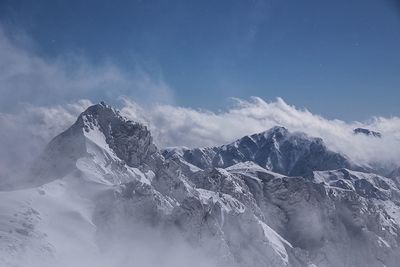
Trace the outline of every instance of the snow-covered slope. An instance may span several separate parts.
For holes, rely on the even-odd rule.
[[[287,250],[291,245],[275,232],[259,217],[228,190],[224,193],[196,187],[183,173],[180,167],[172,161],[166,161],[156,148],[146,127],[121,117],[117,111],[102,103],[88,108],[69,129],[52,140],[34,168],[33,175],[16,189],[0,192],[1,214],[0,262],[7,266],[117,266],[125,266],[128,261],[137,266],[186,266],[184,262],[193,260],[192,266],[284,266],[290,264]],[[107,264],[107,252],[116,250],[121,253],[115,263]],[[170,240],[172,235],[175,240],[158,248],[162,240]],[[146,250],[136,254],[129,251],[132,247]],[[187,259],[185,253],[177,257],[183,251],[196,256]],[[152,257],[164,254],[164,258],[155,261]],[[161,237],[148,238],[158,231]],[[147,259],[140,258],[147,253],[151,256]],[[173,251],[173,247],[181,247],[181,251]],[[164,252],[172,249],[171,253]]]
[[[74,176],[70,176],[35,188],[6,192],[0,192],[0,211],[1,215],[0,226],[0,266],[56,266],[73,266],[68,264],[75,262],[69,257],[74,256],[84,260],[96,256],[97,252],[96,237],[96,228],[92,221],[92,216],[94,204],[84,195],[94,191],[93,186],[86,181],[78,181]],[[105,188],[99,188],[95,190],[101,192]]]
[[[263,133],[245,137],[225,146],[198,149],[174,148],[159,151],[153,142],[149,130],[141,124],[127,120],[111,107],[102,103],[88,108],[70,128],[52,140],[33,168],[28,178],[13,187],[0,187],[0,266],[101,266],[172,266],[256,266],[395,266],[400,259],[400,217],[398,184],[391,179],[370,173],[354,171],[363,169],[352,164],[350,159],[328,150],[320,139],[312,138],[300,133],[292,133],[279,126]]]
[[[393,181],[387,178],[373,174],[359,172],[343,169],[335,171],[314,171],[314,179],[310,181],[301,177],[288,177],[268,171],[253,163],[248,162],[237,164],[228,168],[229,172],[238,176],[244,180],[267,223],[295,247],[295,251],[301,255],[307,254],[307,260],[319,266],[384,266],[395,266],[400,258],[399,241],[400,230],[399,225],[399,189]]]

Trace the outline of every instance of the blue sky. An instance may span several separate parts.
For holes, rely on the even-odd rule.
[[[200,1],[36,1],[0,0],[0,22],[9,33],[22,30],[34,41],[33,50],[47,61],[63,55],[74,54],[82,55],[94,65],[109,60],[128,73],[139,67],[154,76],[159,77],[173,90],[176,105],[217,110],[225,107],[229,97],[247,98],[251,96],[258,96],[269,101],[281,96],[287,102],[330,118],[338,118],[346,120],[363,120],[375,115],[400,116],[400,8],[395,1],[375,0],[330,0]],[[104,96],[91,92],[93,99]]]

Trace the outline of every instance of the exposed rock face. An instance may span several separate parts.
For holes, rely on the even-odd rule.
[[[266,219],[267,223],[295,247],[295,251],[305,253],[310,261],[319,266],[382,266],[382,260],[388,266],[395,266],[400,255],[399,246],[399,191],[393,181],[385,177],[342,169],[337,171],[322,171],[314,172],[314,177],[310,182],[301,177],[287,177],[272,173],[249,162],[238,164],[228,168],[228,172],[241,176],[246,183]]]
[[[396,178],[400,178],[400,167],[399,167],[395,169],[390,173],[389,177]]]
[[[356,134],[360,134],[373,137],[380,138],[382,137],[382,134],[378,132],[369,130],[370,129],[361,128],[357,128],[353,130],[353,133]]]
[[[78,124],[82,124],[86,133],[98,129],[105,135],[105,140],[109,146],[121,160],[125,161],[129,166],[134,167],[145,164],[154,164],[157,158],[160,158],[156,147],[153,143],[151,135],[148,129],[141,124],[127,120],[118,114],[119,112],[103,104],[99,104],[91,107],[80,116],[78,120]]]
[[[22,259],[34,256],[41,260],[56,258],[70,254],[71,248],[80,247],[73,256],[77,256],[85,245],[85,251],[93,250],[97,257],[114,255],[133,242],[142,248],[147,246],[151,235],[156,236],[154,244],[150,243],[150,258],[140,262],[141,266],[155,266],[150,259],[173,247],[178,241],[202,253],[200,259],[191,259],[183,265],[206,266],[396,266],[400,259],[400,195],[398,185],[394,180],[374,174],[356,171],[361,169],[344,156],[328,150],[320,138],[312,138],[300,133],[290,133],[286,128],[276,127],[263,133],[244,137],[228,145],[211,148],[187,149],[168,149],[160,152],[153,143],[150,132],[145,126],[125,119],[114,109],[102,103],[89,108],[80,115],[76,123],[50,143],[35,169],[37,174],[20,190],[0,193],[0,230],[2,234],[0,241],[0,265],[27,266],[25,261],[16,261],[15,255]],[[137,255],[129,257],[129,264],[139,264]],[[169,240],[168,246],[158,247],[163,240]],[[164,261],[164,266],[175,266]],[[79,235],[70,235],[75,231],[79,231]],[[120,266],[113,262],[108,266]]]

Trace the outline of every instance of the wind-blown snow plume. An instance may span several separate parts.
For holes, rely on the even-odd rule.
[[[81,100],[73,104],[60,105],[48,107],[40,107],[29,105],[20,106],[19,110],[14,113],[0,113],[0,149],[0,176],[2,183],[6,179],[16,179],[21,173],[41,152],[46,144],[55,136],[69,127],[76,119],[79,114],[92,103],[88,100]]]
[[[8,172],[16,176],[15,172],[25,165],[40,152],[50,139],[64,130],[73,123],[77,116],[81,112],[91,104],[89,100],[81,100],[87,98],[98,100],[115,100],[122,94],[131,96],[143,103],[155,101],[168,103],[173,102],[173,92],[163,80],[160,73],[148,73],[138,65],[131,71],[124,71],[112,62],[106,60],[95,65],[87,59],[84,54],[76,54],[72,53],[58,56],[52,59],[47,59],[41,56],[35,48],[35,42],[24,32],[18,29],[8,30],[0,23],[0,156],[0,177],[6,176]]]
[[[154,101],[166,103],[173,103],[173,92],[163,80],[161,73],[147,72],[140,64],[136,64],[132,71],[124,71],[111,61],[107,60],[95,64],[89,61],[83,53],[72,53],[60,55],[52,59],[44,59],[35,49],[35,43],[24,33],[20,31],[7,32],[0,22],[0,95],[0,112],[4,111],[15,110],[19,103],[27,103],[40,106],[72,102],[83,98],[96,97],[98,101],[103,100],[113,101],[121,95],[128,95],[143,102],[150,102]]]

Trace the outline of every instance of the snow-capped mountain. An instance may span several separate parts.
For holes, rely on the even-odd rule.
[[[118,111],[103,103],[90,107],[79,116],[75,124],[52,140],[31,170],[31,176],[12,188],[8,187],[0,188],[0,266],[223,266],[396,266],[400,258],[400,197],[398,185],[394,180],[374,174],[355,164],[347,157],[329,150],[320,138],[313,138],[301,133],[293,133],[279,126],[262,133],[244,137],[230,144],[217,147],[192,149],[182,148],[159,150],[153,142],[150,131],[145,126],[122,117]]]
[[[313,171],[318,170],[329,170],[341,168],[346,168],[358,170],[363,170],[363,168],[353,163],[345,156],[329,150],[325,145],[322,139],[310,137],[303,133],[292,133],[283,127],[275,127],[267,131],[241,138],[230,144],[216,147],[211,147],[190,149],[182,148],[165,149],[163,153],[167,158],[175,156],[181,157],[185,161],[202,169],[214,167],[220,167],[224,168],[240,162],[248,161],[252,161],[266,169],[279,173],[292,176],[312,176]]]

